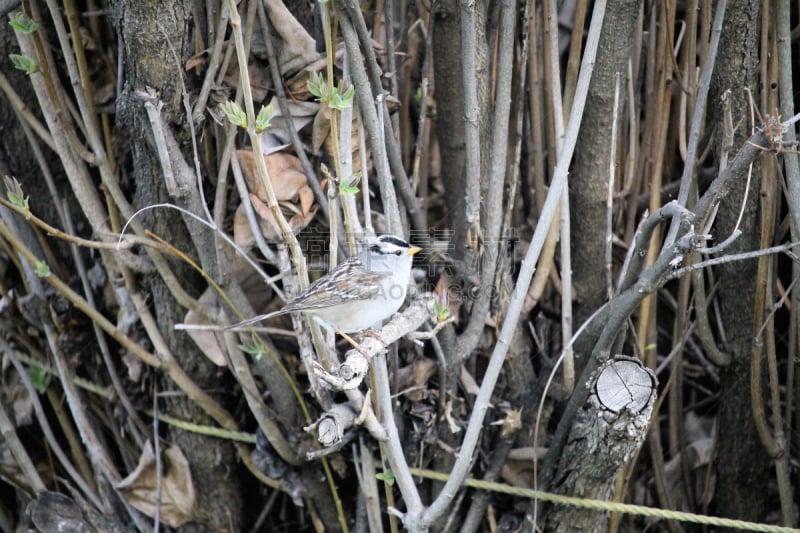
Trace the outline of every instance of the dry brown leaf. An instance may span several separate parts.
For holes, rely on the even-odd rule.
[[[250,62],[248,65],[248,73],[252,93],[252,97],[255,102],[261,102],[265,100],[269,91],[273,87],[272,82],[269,76],[269,69],[259,62]],[[240,76],[238,64],[233,61],[224,77],[224,84],[230,87],[238,87],[240,83]]]
[[[227,366],[227,359],[225,355],[225,346],[223,333],[207,330],[199,330],[191,329],[186,331],[189,336],[195,343],[204,355],[216,365],[222,367]],[[212,287],[208,287],[198,299],[198,303],[210,314],[215,314],[210,312],[218,308],[215,291]],[[209,321],[199,313],[189,310],[184,318],[184,323],[196,325],[212,325]]]
[[[257,216],[258,214],[262,235],[269,241],[278,241],[282,240],[282,235],[279,226],[271,209],[254,195],[251,194],[250,198]],[[308,225],[316,214],[317,211],[315,207],[307,214],[297,213],[287,219],[290,228],[293,233],[297,234]],[[285,211],[283,216],[287,217]]]
[[[244,204],[240,203],[234,214],[233,225],[233,238],[235,243],[240,247],[244,249],[248,249],[256,243],[252,228],[247,217],[246,210]]]
[[[172,445],[164,451],[162,463],[163,471],[161,475],[160,518],[163,523],[176,528],[190,521],[194,520],[196,497],[188,462],[178,446]],[[156,516],[158,481],[157,463],[151,442],[147,440],[137,467],[124,479],[117,484],[117,488],[131,505],[152,518]]]
[[[297,157],[286,153],[277,152],[264,156],[270,181],[277,200],[282,201],[288,200],[294,202],[298,199],[302,199],[301,190],[306,189],[310,191],[306,177],[302,169],[302,164]],[[258,176],[255,159],[252,151],[246,150],[238,150],[237,153],[249,190],[263,201],[267,202],[267,196],[261,185],[261,181]],[[303,212],[306,213],[310,210],[311,204],[304,204]]]
[[[209,59],[211,50],[207,48],[192,56],[187,60],[184,67],[187,72],[199,66],[203,66]]]
[[[302,25],[297,21],[281,0],[266,0],[266,8],[270,21],[283,42],[278,47],[279,53],[278,61],[280,69],[282,75],[292,74],[303,68],[310,63],[318,59],[319,55],[316,50],[316,42],[306,31]]]
[[[313,120],[320,108],[319,102],[313,101],[298,101],[290,100],[286,102],[288,108],[289,116],[284,116],[277,97],[273,97],[270,103],[274,112],[270,123],[270,127],[261,134],[262,150],[266,155],[277,151],[278,147],[282,147],[291,144],[291,129],[298,132]]]
[[[304,68],[286,80],[287,91],[293,99],[305,101],[315,98],[309,91],[307,86],[307,82],[311,75],[325,70],[327,65],[327,60],[324,56],[312,62]],[[337,52],[335,62],[339,63],[342,57],[341,47]]]
[[[271,209],[254,194],[250,194],[250,199],[254,209],[259,219],[259,223],[262,234],[267,240],[272,241],[281,240],[281,231],[274,214]]]
[[[431,377],[437,373],[437,363],[431,359],[423,358],[414,361],[410,364],[398,370],[398,388],[410,401],[420,401],[424,399],[428,393],[427,384]]]
[[[326,106],[320,106],[319,111],[314,118],[312,130],[312,148],[315,153],[319,151],[323,146],[328,154],[334,154],[330,125],[331,109]],[[350,149],[352,156],[352,170],[354,174],[362,171],[361,157],[360,152],[360,144],[358,136],[358,121],[354,114],[352,121],[350,144]],[[344,146],[340,146],[340,151],[347,148]]]
[[[321,107],[314,118],[312,132],[312,149],[314,153],[318,153],[326,141],[330,134],[330,123],[331,109],[326,105]]]
[[[308,225],[316,214],[316,210],[313,206],[314,198],[313,193],[302,170],[302,165],[297,157],[290,154],[277,152],[263,156],[268,170],[271,185],[293,232],[297,233]],[[237,153],[249,190],[251,203],[260,219],[262,233],[267,240],[280,240],[282,236],[272,211],[266,204],[267,196],[258,177],[255,158],[252,151],[240,150]],[[252,244],[252,234],[249,229],[244,229],[248,223],[244,211],[238,210],[234,226],[234,239],[239,245]]]

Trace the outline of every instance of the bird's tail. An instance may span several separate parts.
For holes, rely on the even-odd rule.
[[[286,310],[279,310],[273,312],[256,316],[234,324],[225,327],[224,330],[227,331],[231,330],[240,329],[263,320],[284,314],[285,314]]]

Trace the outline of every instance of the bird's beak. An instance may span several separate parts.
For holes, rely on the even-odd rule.
[[[422,248],[415,246],[412,245],[409,250],[408,253],[409,256],[412,256],[422,251]]]

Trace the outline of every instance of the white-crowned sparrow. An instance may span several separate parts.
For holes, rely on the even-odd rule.
[[[421,249],[396,236],[384,235],[369,241],[359,255],[349,258],[310,285],[278,311],[258,316],[233,325],[226,329],[242,327],[269,318],[292,312],[302,312],[333,328],[349,333],[365,330],[394,314],[401,306],[405,298],[410,276],[413,257]]]

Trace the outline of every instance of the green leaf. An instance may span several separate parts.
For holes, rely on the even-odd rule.
[[[242,109],[236,102],[228,101],[220,104],[220,107],[232,124],[239,127],[246,128],[247,126],[247,120],[245,112]]]
[[[50,275],[50,271],[49,267],[46,262],[41,261],[37,261],[35,268],[35,272],[38,277],[46,277]]]
[[[355,91],[354,86],[350,85],[348,89],[346,90],[342,96],[343,99],[346,103],[349,108],[352,104],[352,100],[354,96]],[[341,92],[341,87],[340,90]]]
[[[333,87],[329,100],[328,105],[333,109],[340,111],[342,111],[351,107],[354,93],[354,86],[349,86],[346,90],[344,86],[349,85],[346,81],[342,80],[337,87]]]
[[[9,23],[15,30],[25,34],[31,34],[37,30],[39,26],[37,23],[26,14],[22,12],[17,12]]]
[[[328,101],[328,90],[326,82],[320,73],[316,72],[311,74],[307,82],[307,87],[310,93],[316,97],[322,102]]]
[[[434,302],[434,308],[438,322],[443,322],[450,317],[450,311],[448,307],[438,302]]]
[[[27,56],[15,54],[10,54],[9,56],[13,63],[16,68],[24,72],[29,75],[39,71],[39,67],[33,59]]]
[[[342,182],[339,187],[340,193],[343,194],[355,194],[359,192],[358,184],[361,177],[361,173],[354,173],[351,177],[347,182]]]
[[[265,353],[262,344],[257,344],[252,346],[240,344],[239,349],[248,354],[252,356],[258,361]]]
[[[394,485],[395,480],[395,476],[391,470],[384,470],[384,472],[376,474],[376,479],[383,481],[390,486]]]
[[[260,133],[264,131],[270,127],[270,123],[272,118],[274,114],[272,105],[271,104],[267,106],[262,106],[260,110],[256,119],[256,133]]]
[[[27,212],[30,212],[29,201],[29,196],[25,196],[19,181],[12,177],[6,176],[5,182],[7,193],[7,198],[11,204]]]
[[[32,384],[39,394],[44,394],[52,379],[52,375],[41,367],[35,366],[29,366],[28,371]]]

